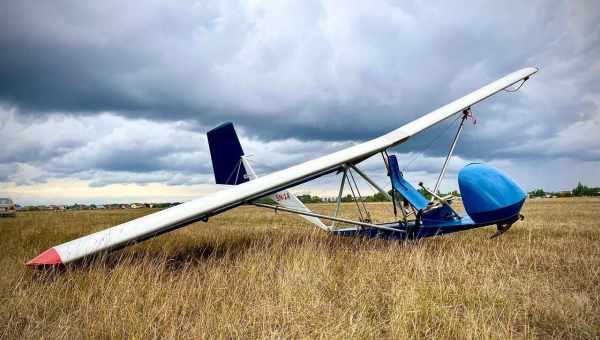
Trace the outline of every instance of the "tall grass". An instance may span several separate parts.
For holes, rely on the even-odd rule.
[[[20,214],[16,219],[0,219],[0,338],[299,338],[398,338],[421,337],[446,338],[596,338],[600,337],[600,200],[586,199],[528,200],[524,210],[527,219],[496,240],[488,240],[494,228],[486,228],[410,244],[380,240],[331,237],[295,217],[251,207],[244,207],[132,247],[56,271],[39,271],[23,266],[24,262],[51,246],[151,212],[147,210],[127,210],[92,212],[41,212]],[[389,208],[374,203],[371,207],[378,219],[390,216]],[[313,209],[322,212],[332,210],[332,205],[314,205]],[[343,210],[352,211],[352,205],[345,205]]]

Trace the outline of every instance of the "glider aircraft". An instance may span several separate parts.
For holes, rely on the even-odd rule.
[[[526,197],[522,189],[505,174],[487,165],[476,163],[466,165],[458,174],[459,189],[466,213],[457,213],[451,206],[452,196],[441,197],[437,194],[439,186],[466,120],[470,115],[474,105],[503,90],[514,93],[539,69],[532,67],[515,71],[380,137],[347,148],[261,177],[257,176],[243,151],[232,123],[226,123],[207,133],[216,183],[225,186],[222,190],[50,248],[28,262],[30,266],[62,265],[96,254],[121,248],[174,230],[198,221],[208,222],[209,218],[236,207],[247,204],[300,215],[316,226],[334,235],[376,237],[392,239],[409,240],[445,234],[492,225],[497,225],[496,237],[505,232],[522,217],[520,211]],[[448,153],[434,187],[431,191],[419,182],[420,187],[431,194],[432,198],[427,199],[405,179],[399,168],[396,156],[388,154],[389,149],[407,141],[411,137],[440,122],[459,114],[460,122]],[[342,194],[346,181],[354,194],[352,183],[356,186],[353,173],[363,178],[392,202],[397,219],[384,223],[374,223],[366,210],[360,212],[360,219],[352,220],[338,216]],[[333,216],[319,214],[311,211],[286,189],[332,173],[342,174],[341,184]],[[392,186],[392,195],[385,191],[357,166],[363,161],[380,153]],[[278,204],[259,203],[258,199],[269,197]],[[333,221],[327,226],[322,220]],[[517,83],[519,88],[510,90]],[[345,225],[340,228],[336,223]],[[355,197],[357,204],[361,200]]]

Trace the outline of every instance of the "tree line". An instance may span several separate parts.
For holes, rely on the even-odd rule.
[[[600,196],[600,187],[589,187],[578,181],[578,185],[570,191],[548,192],[540,188],[529,192],[529,197],[575,197],[596,196]]]
[[[301,202],[306,203],[322,203],[331,202],[331,200],[322,198],[318,196],[314,195],[306,194],[301,195],[296,196]],[[360,201],[369,202],[385,202],[389,201],[387,196],[380,192],[375,193],[375,194],[367,196],[362,196]],[[350,194],[348,194],[344,196],[342,196],[341,202],[354,202],[354,197]],[[442,197],[452,194],[456,197],[460,197],[459,191],[453,191],[449,193],[444,193],[438,192],[437,194]],[[427,199],[431,199],[431,194],[419,187],[418,191]],[[393,191],[389,189],[388,193],[391,197]],[[396,195],[397,199],[400,200],[400,196]]]

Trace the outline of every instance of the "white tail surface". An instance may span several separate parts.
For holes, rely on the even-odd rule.
[[[288,190],[283,190],[273,194],[266,196],[284,207],[306,212],[312,212],[309,208],[304,205],[295,195]],[[242,163],[250,180],[253,180],[257,178],[257,176],[254,170],[245,156],[242,156]],[[299,215],[311,223],[324,230],[329,231],[329,229],[319,218],[310,216]]]

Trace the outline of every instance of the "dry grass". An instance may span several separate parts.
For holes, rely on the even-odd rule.
[[[57,212],[22,213],[15,219],[1,219],[0,337],[5,338],[289,338],[397,338],[422,337],[445,338],[518,338],[541,337],[600,338],[600,200],[586,199],[529,200],[524,211],[526,220],[498,239],[488,240],[494,229],[487,228],[411,244],[378,240],[335,238],[313,229],[298,219],[246,206],[212,219],[208,224],[200,223],[83,264],[73,265],[59,272],[34,271],[23,266],[24,262],[50,246],[142,215],[151,211]],[[382,205],[373,205],[380,219],[390,211]],[[319,211],[329,210],[332,206],[312,206]]]

